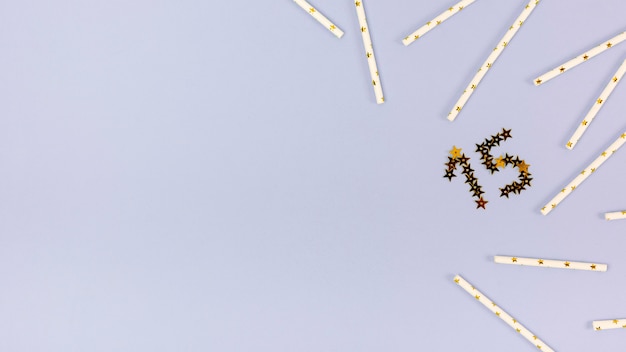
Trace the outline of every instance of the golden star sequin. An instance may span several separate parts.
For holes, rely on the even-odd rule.
[[[461,156],[461,152],[462,150],[461,148],[457,148],[454,145],[452,150],[450,150],[450,154],[451,154],[453,158],[457,158]]]

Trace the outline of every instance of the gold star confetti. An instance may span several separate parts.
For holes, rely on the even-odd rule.
[[[544,262],[541,258],[540,260],[539,258],[538,263],[540,265],[544,264]]]
[[[565,267],[570,267],[570,262],[566,262],[564,263]]]
[[[528,173],[528,167],[531,165],[526,164],[525,161],[522,160],[518,165],[517,168],[518,166],[519,171],[524,173]]]
[[[450,154],[451,154],[453,158],[457,158],[461,156],[461,152],[462,150],[461,148],[457,148],[454,145],[452,150],[450,150]]]

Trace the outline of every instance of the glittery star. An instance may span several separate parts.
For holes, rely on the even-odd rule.
[[[504,188],[499,188],[501,192],[501,193],[500,197],[507,196],[505,197],[509,198],[509,190],[508,190]]]
[[[561,73],[565,72],[566,68],[565,70],[565,67],[562,67],[559,69]]]
[[[458,160],[461,164],[465,164],[466,165],[470,158],[466,157],[465,154],[462,154],[458,159]]]
[[[495,134],[497,135],[492,135],[491,138],[494,144],[499,146],[500,143],[503,139],[500,134],[500,133]]]
[[[311,14],[316,12],[316,11],[312,6],[309,10],[309,14],[310,12]]]
[[[499,156],[496,160],[496,162],[495,167],[500,168],[500,167],[504,168],[506,165],[505,161],[504,160],[503,156]]]
[[[358,8],[361,4],[361,2],[360,1],[356,1],[355,4]]]
[[[460,279],[459,278],[455,278],[454,281],[454,282],[458,284],[460,281]]]
[[[541,84],[542,82],[542,80],[540,79],[538,79],[535,81],[537,85]]]
[[[477,295],[476,294],[475,299],[479,300],[481,298],[479,297],[481,296]]]
[[[480,198],[479,200],[476,200],[477,205],[476,209],[481,208],[486,209],[485,206],[488,202],[481,197]]]
[[[473,197],[482,197],[480,196],[486,192],[482,191],[482,187],[477,184],[473,185],[470,191],[473,193]]]
[[[539,265],[543,265],[544,263],[545,262],[541,259],[539,259],[538,262]]]
[[[612,47],[612,43],[609,42],[606,44],[607,48],[611,48]]]
[[[511,133],[510,135],[511,129],[507,130],[503,128],[502,133],[501,131],[500,135],[505,141],[509,138],[512,138]]]
[[[565,261],[567,262],[564,263],[565,267],[570,267],[570,262]]]
[[[517,262],[517,258],[516,257],[512,257],[514,258],[511,258],[512,262],[515,262],[513,263]]]
[[[566,145],[567,145],[567,147],[571,148],[573,144],[570,140]]]
[[[598,104],[600,104],[604,101],[603,100],[599,98],[597,101]]]
[[[525,163],[525,161],[521,160],[523,161],[519,162],[517,166],[520,172],[527,173],[528,173],[528,168],[530,165]]]
[[[334,25],[330,25],[329,29],[332,31],[334,31],[336,28],[336,26]]]
[[[366,32],[367,28],[366,30],[366,27],[362,27],[360,28],[361,32]]]
[[[488,147],[484,144],[486,143],[482,143],[480,144],[476,144],[476,152],[479,153],[483,154],[487,152],[488,151]]]
[[[618,320],[616,319],[615,318],[612,322],[615,324],[618,324]]]
[[[617,76],[616,78],[615,76],[612,80],[614,81],[612,82],[617,82],[618,80]]]
[[[589,57],[586,53],[583,57],[583,58],[585,61],[589,59]]]
[[[461,156],[461,152],[462,150],[461,148],[457,148],[454,145],[452,150],[450,150],[450,154],[451,154],[453,158],[457,158]]]
[[[598,331],[601,330],[601,327],[599,326],[594,329]]]
[[[498,316],[500,316],[501,313],[497,311],[494,313]]]
[[[593,270],[596,270],[596,266],[597,265],[593,264],[591,266],[590,264],[590,268]]]
[[[452,178],[457,176],[454,174],[454,170],[448,170],[443,177],[449,179],[449,181],[452,181]]]

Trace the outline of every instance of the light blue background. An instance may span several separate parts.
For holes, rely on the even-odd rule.
[[[533,347],[453,283],[454,274],[460,273],[558,351],[623,351],[626,331],[593,331],[590,321],[626,317],[623,294],[626,289],[625,222],[605,222],[602,213],[626,209],[626,150],[617,153],[549,216],[543,217],[538,210],[626,128],[626,86],[619,85],[574,151],[563,146],[626,55],[626,43],[537,88],[531,82],[535,77],[624,30],[624,0],[543,0],[516,36],[453,124],[445,116],[482,62],[520,12],[527,1],[480,0],[407,48],[400,40],[456,1],[366,0],[366,8],[387,103],[378,107],[374,101],[353,2],[316,0],[312,3],[347,33],[339,41],[291,1],[2,1],[0,6],[0,351],[225,351],[531,351]],[[511,169],[491,177],[479,163],[474,145],[506,126],[514,137],[493,152],[517,154],[531,165],[533,188],[504,200],[497,189],[517,177]],[[442,179],[446,155],[454,144],[470,155],[489,202],[486,211],[476,210],[466,183]],[[512,255],[608,263],[606,274],[493,265],[492,255]]]

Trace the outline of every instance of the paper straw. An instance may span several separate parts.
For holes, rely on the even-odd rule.
[[[608,220],[613,220],[626,219],[626,210],[622,211],[615,212],[605,213],[605,219]]]
[[[550,71],[538,77],[534,80],[534,84],[538,86],[563,73],[568,71],[578,65],[598,55],[620,43],[626,40],[626,32],[622,32],[616,36],[606,41],[591,49],[563,64],[556,67]]]
[[[494,256],[494,262],[500,264],[505,264],[525,266],[529,266],[553,268],[577,270],[598,271],[603,272],[607,271],[607,264],[600,264],[583,262],[579,262],[563,260],[549,260],[538,258],[529,258],[505,256]]]
[[[372,42],[367,23],[363,0],[355,1],[356,10],[361,32],[371,77],[377,104],[381,104],[384,103],[384,98],[378,70],[376,63]]]
[[[341,38],[345,33],[340,29],[326,17],[315,8],[309,3],[305,0],[294,0],[294,2],[307,12],[322,25],[332,33],[338,38]]]
[[[445,11],[409,35],[404,38],[402,42],[406,46],[412,43],[437,26],[454,15],[468,6],[475,2],[475,0],[462,0]]]
[[[535,346],[542,351],[555,351],[551,348],[534,334],[522,325],[515,319],[498,306],[492,301],[459,275],[454,278],[455,282],[493,313],[501,319],[508,325],[514,329]]]
[[[521,14],[509,28],[507,32],[504,36],[498,43],[464,91],[452,110],[448,115],[448,120],[454,121],[457,116],[467,102],[474,91],[493,64],[501,54],[530,15],[540,0],[531,0],[525,7]]]
[[[569,149],[572,149],[577,143],[602,107],[626,72],[626,60],[624,60],[622,64],[602,92],[597,100],[595,100],[592,107],[565,146]]]
[[[614,143],[610,145],[607,149],[586,168],[551,200],[541,209],[542,214],[546,215],[551,211],[570,194],[587,178],[592,174],[614,153],[626,142],[626,132],[620,135]]]
[[[610,320],[607,320],[593,321],[592,325],[593,325],[594,330],[598,331],[602,330],[615,329],[622,328],[626,328],[626,319],[614,319]]]

